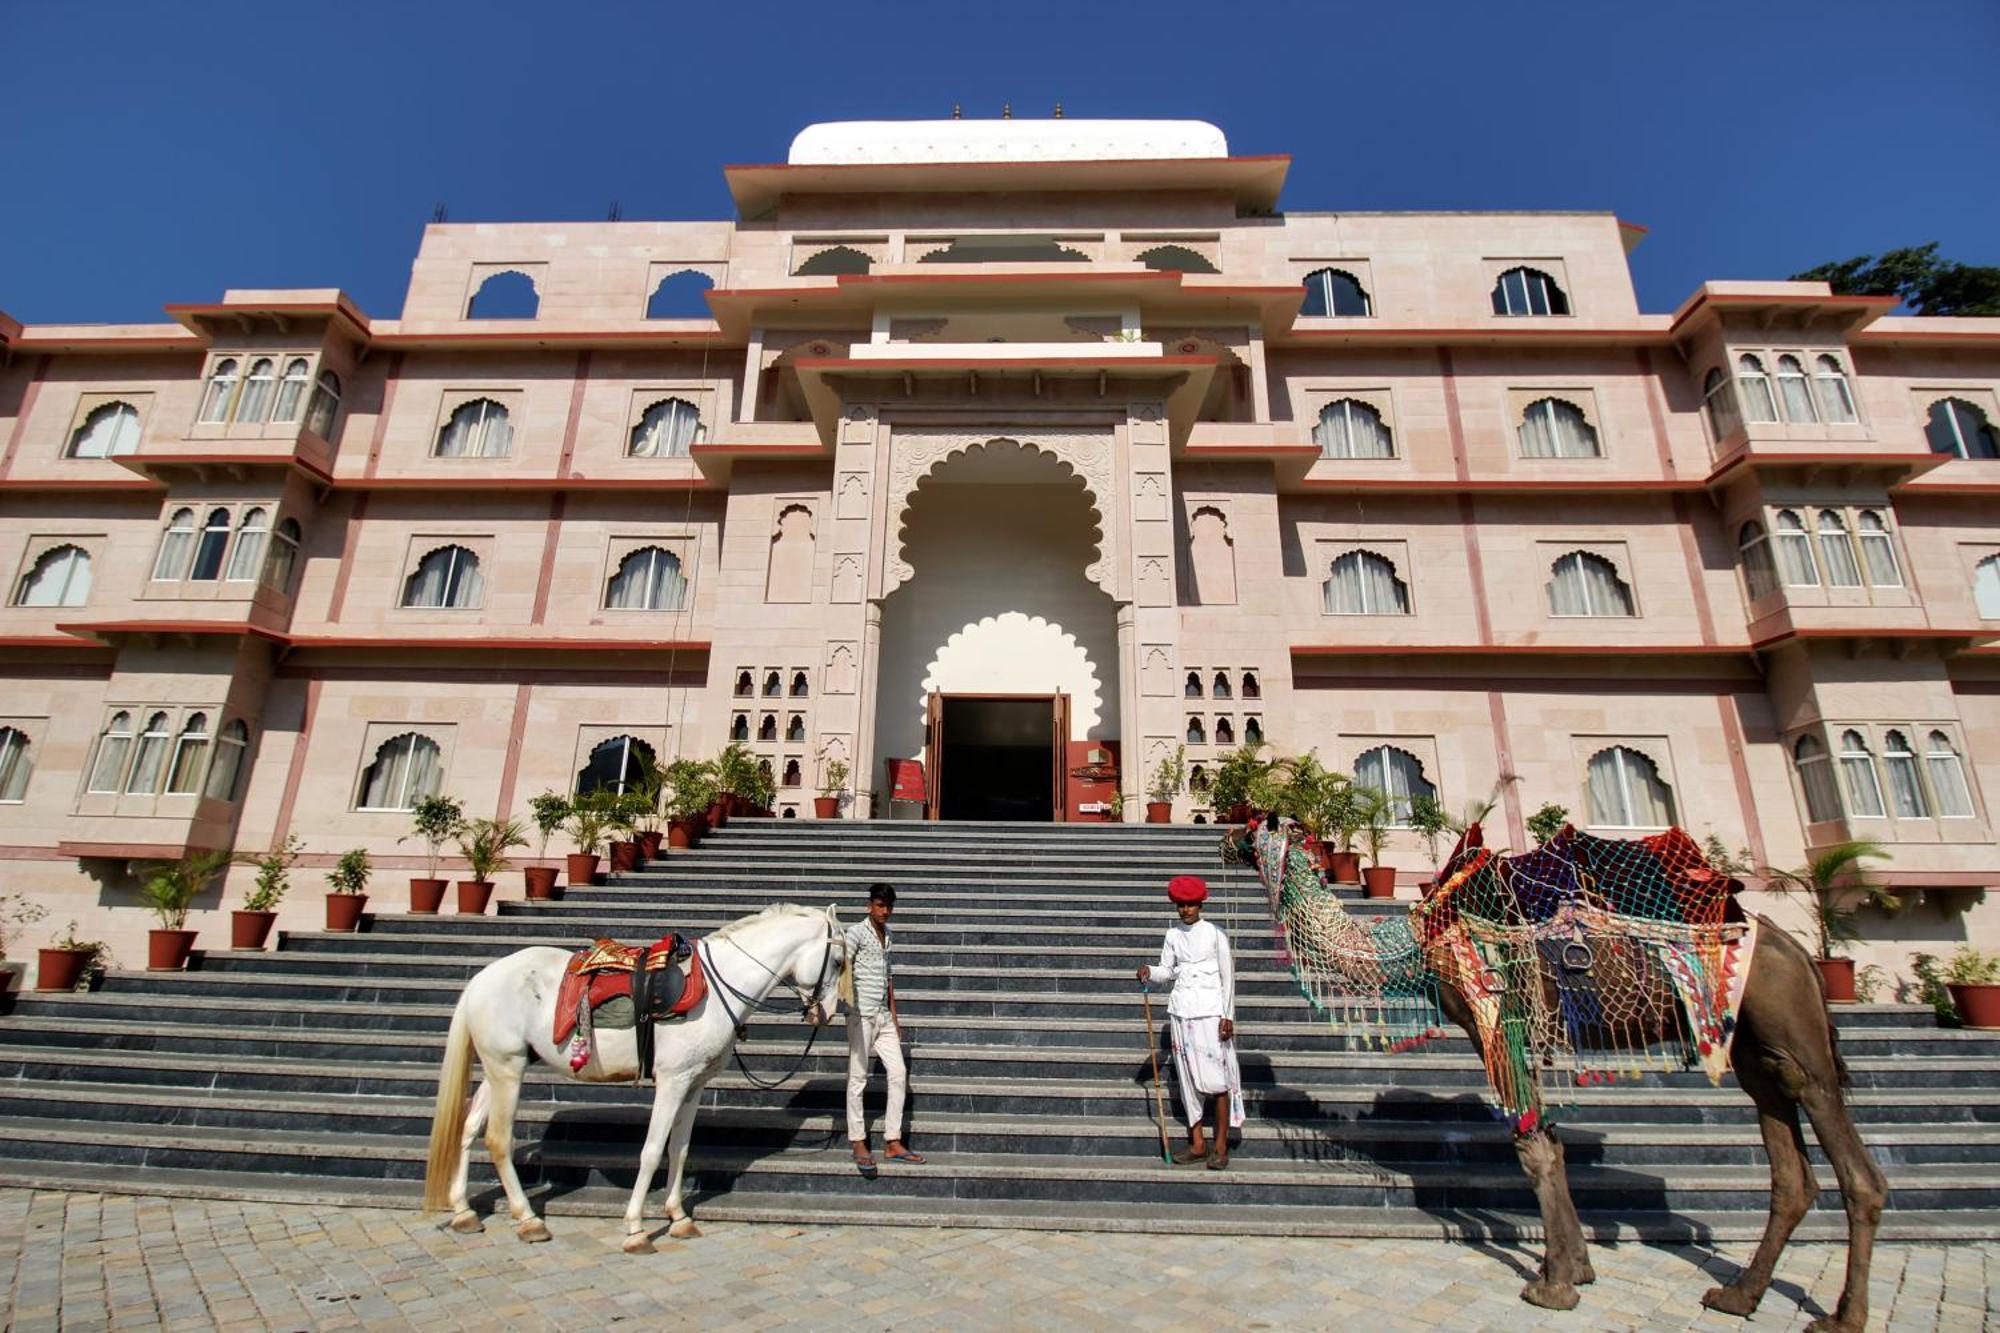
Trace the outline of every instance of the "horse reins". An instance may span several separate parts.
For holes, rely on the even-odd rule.
[[[800,1055],[790,1071],[767,1083],[749,1069],[742,1055],[740,1043],[747,1039],[747,1019],[750,1013],[765,1006],[765,1001],[748,995],[728,982],[714,965],[711,956],[703,963],[715,985],[717,997],[734,1028],[738,1041],[731,1043],[731,1053],[739,1070],[752,1085],[760,1090],[772,1090],[784,1084],[801,1071],[825,1022],[813,1025]],[[832,958],[833,928],[828,925],[820,973],[810,993],[794,987],[801,1000],[801,1018],[808,1020],[815,1005],[820,1004]],[[782,980],[781,975],[731,938],[724,938],[774,978]],[[729,1002],[731,994],[744,1005],[741,1018]],[[696,946],[705,953],[713,955],[706,939]]]

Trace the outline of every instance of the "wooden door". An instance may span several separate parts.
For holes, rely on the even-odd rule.
[[[1068,766],[1066,762],[1070,715],[1070,700],[1068,695],[1059,693],[1052,698],[1053,730],[1052,758],[1053,768],[1052,799],[1052,821],[1066,823],[1068,806],[1067,785]]]
[[[926,798],[925,819],[937,820],[941,809],[943,737],[943,694],[933,691],[927,696],[925,738]]]

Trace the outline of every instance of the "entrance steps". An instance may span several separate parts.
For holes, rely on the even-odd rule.
[[[1315,1018],[1283,968],[1254,876],[1216,863],[1213,827],[740,821],[692,850],[550,904],[504,903],[492,917],[373,915],[359,934],[288,933],[269,954],[208,950],[188,973],[114,972],[93,994],[23,994],[0,1024],[0,1181],[16,1184],[321,1203],[416,1203],[444,1030],[463,981],[496,956],[533,944],[572,946],[602,933],[637,941],[669,928],[704,931],[777,900],[836,904],[854,920],[874,879],[896,882],[899,1000],[911,1037],[913,1140],[932,1160],[859,1179],[843,1142],[844,1034],[838,1023],[821,1034],[798,1079],[764,1091],[729,1066],[706,1090],[689,1163],[697,1216],[719,1219],[1176,1231],[1174,1204],[1201,1206],[1206,1229],[1250,1234],[1533,1237],[1538,1219],[1506,1129],[1489,1111],[1482,1070],[1461,1036],[1394,1053],[1370,1030],[1333,1032]],[[1578,1088],[1559,1114],[1576,1198],[1596,1238],[1751,1239],[1761,1231],[1768,1184],[1754,1112],[1741,1092],[1657,1059],[1634,1076]],[[1884,1235],[1917,1239],[2000,1239],[2000,1035],[1941,1029],[1924,1008],[1843,1005],[1836,1015],[1857,1118],[1893,1189]],[[1187,871],[1209,878],[1212,916],[1231,928],[1237,952],[1240,1054],[1250,1115],[1226,1174],[1161,1164],[1135,967],[1154,958],[1167,923],[1164,878]],[[525,1085],[516,1160],[532,1193],[552,1215],[617,1215],[632,1181],[651,1089],[576,1085],[538,1068]],[[754,1017],[743,1057],[764,1078],[791,1067],[806,1033],[793,1014]],[[1845,1229],[1830,1189],[1800,1234],[1836,1239]],[[497,1178],[476,1151],[477,1196],[497,1199]],[[1400,913],[1406,905],[1351,898],[1357,913]]]

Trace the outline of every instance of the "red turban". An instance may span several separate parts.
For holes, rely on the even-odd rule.
[[[1208,895],[1208,889],[1204,880],[1197,876],[1181,875],[1170,879],[1167,886],[1168,895],[1171,901],[1177,905],[1203,903]]]

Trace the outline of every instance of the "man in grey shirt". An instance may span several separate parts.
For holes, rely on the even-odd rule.
[[[863,1097],[873,1058],[880,1058],[888,1087],[884,1122],[885,1156],[892,1162],[919,1164],[926,1160],[905,1145],[901,1137],[907,1091],[907,1073],[901,1047],[901,1033],[896,1011],[889,953],[894,944],[888,926],[896,895],[892,885],[877,882],[869,888],[868,918],[849,927],[845,933],[847,955],[852,963],[853,1000],[847,1021],[849,1056],[846,1102],[848,1132],[857,1169],[870,1176],[877,1166],[868,1146]]]

